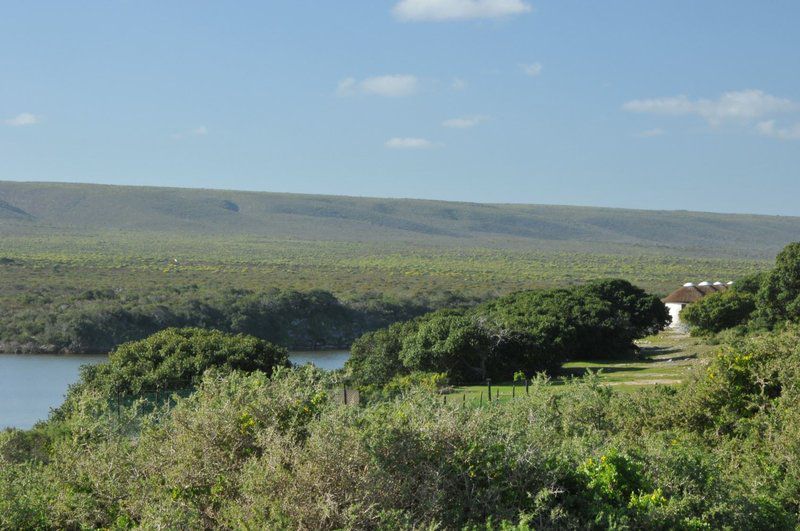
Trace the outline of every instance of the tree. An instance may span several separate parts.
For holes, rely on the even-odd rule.
[[[143,340],[126,343],[111,352],[108,362],[84,368],[78,388],[90,386],[108,392],[137,393],[147,390],[157,389],[166,390],[190,386],[196,383],[206,370],[213,367],[225,372],[236,371],[250,372],[261,371],[269,374],[277,366],[289,366],[287,350],[254,337],[241,334],[233,335],[214,330],[195,328],[169,328],[154,334]]]
[[[346,363],[346,367],[350,370],[355,382],[361,385],[375,384],[382,385],[388,382],[396,375],[406,372],[405,368],[400,358],[404,338],[415,331],[419,320],[414,320],[394,324],[386,328],[364,334],[353,343],[350,356]]]
[[[681,313],[681,318],[691,325],[693,332],[708,333],[714,333],[746,323],[755,309],[755,299],[750,293],[733,290],[729,290],[711,294],[688,306]]]
[[[585,291],[611,303],[613,311],[618,313],[619,317],[627,321],[630,326],[631,340],[661,331],[670,323],[671,318],[666,307],[656,296],[648,294],[642,289],[625,280],[619,279],[604,279],[591,282],[584,287]]]
[[[764,280],[758,292],[757,299],[758,315],[767,322],[773,325],[788,320],[800,320],[800,242],[795,242],[786,246],[777,257],[775,268],[771,270]]]
[[[405,338],[400,355],[403,364],[407,369],[434,372],[445,372],[456,381],[463,382],[486,378],[486,363],[490,353],[489,338],[483,329],[467,316],[460,312],[446,310],[432,313],[427,319],[423,320],[415,333]]]
[[[768,273],[769,272],[759,272],[744,277],[737,280],[731,285],[729,289],[739,292],[747,293],[754,296],[757,295]]]
[[[557,369],[562,362],[572,358],[601,358],[635,352],[633,340],[663,328],[669,321],[667,310],[658,299],[625,281],[619,280],[603,280],[578,288],[518,292],[486,303],[469,310],[443,310],[425,315],[405,326],[396,325],[384,331],[365,335],[354,344],[348,365],[356,381],[362,385],[382,385],[398,374],[407,374],[413,371],[444,372],[454,383],[482,382],[487,377],[507,380],[517,371],[522,370],[529,374]]]

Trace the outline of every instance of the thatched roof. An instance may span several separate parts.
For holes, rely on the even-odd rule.
[[[703,286],[697,285],[691,286],[684,286],[673,292],[661,301],[667,303],[692,303],[710,294],[727,290],[727,285],[707,285]]]

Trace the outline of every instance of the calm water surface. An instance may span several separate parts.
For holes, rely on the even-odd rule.
[[[68,386],[78,380],[80,366],[86,364],[96,364],[106,360],[106,355],[65,355],[31,354],[26,355],[0,354],[0,429],[7,427],[30,428],[38,421],[46,418],[50,409],[61,404]],[[349,351],[297,351],[290,354],[290,359],[297,364],[312,363],[323,369],[330,370],[342,368],[349,355]]]

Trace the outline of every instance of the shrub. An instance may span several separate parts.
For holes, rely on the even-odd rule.
[[[509,380],[517,370],[530,374],[555,371],[563,361],[572,358],[599,358],[637,352],[632,340],[663,328],[669,321],[668,311],[658,299],[623,280],[605,280],[591,283],[581,288],[518,292],[467,310],[443,310],[431,313],[404,324],[397,324],[385,330],[365,335],[354,343],[351,358],[347,364],[356,382],[362,385],[383,385],[395,375],[418,371],[445,372],[452,381],[460,383],[482,382],[488,377],[498,380]]]
[[[714,333],[746,323],[755,309],[755,298],[747,292],[735,290],[727,290],[722,292],[709,295],[686,307],[681,313],[681,318],[690,324],[694,333]]]
[[[161,331],[143,340],[123,344],[111,353],[107,362],[101,364],[83,367],[80,382],[74,386],[73,393],[90,388],[102,391],[106,394],[137,394],[154,389],[167,390],[191,387],[199,380],[207,369],[214,368],[225,372],[236,371],[252,372],[259,371],[270,373],[275,367],[288,365],[288,354],[286,350],[251,336],[227,334],[219,331],[195,328],[177,329],[172,328]]]
[[[800,241],[788,245],[781,251],[777,257],[775,266],[765,277],[758,292],[757,299],[759,316],[766,321],[774,325],[783,321],[800,319]]]

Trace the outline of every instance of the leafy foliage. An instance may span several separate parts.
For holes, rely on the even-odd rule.
[[[737,281],[725,292],[712,294],[690,305],[681,312],[681,316],[691,325],[693,332],[703,334],[715,333],[742,325],[753,330],[766,329],[780,326],[786,322],[800,320],[800,241],[788,245],[778,254],[774,268],[769,271],[749,275]]]
[[[50,303],[32,296],[26,306],[39,306],[39,312],[29,309],[13,311],[0,327],[0,333],[5,332],[6,350],[60,351],[65,352],[105,352],[127,341],[142,339],[162,329],[172,327],[202,327],[253,335],[274,343],[295,348],[347,347],[354,338],[369,330],[420,314],[430,309],[429,305],[376,297],[344,303],[327,291],[315,290],[306,292],[272,290],[265,292],[233,289],[208,296],[198,296],[196,289],[171,288],[158,295],[127,296],[112,290],[87,290],[64,301]],[[35,342],[29,346],[24,343],[35,338]],[[449,299],[449,303],[458,304],[457,300]],[[0,351],[5,350],[0,340]]]
[[[800,320],[800,241],[786,246],[777,257],[775,267],[765,277],[758,294],[759,315],[768,322],[774,324],[788,320]]]
[[[436,392],[438,378],[417,374],[404,377],[402,394],[355,407],[338,406],[331,393],[341,382],[311,367],[275,370],[273,374],[207,371],[196,392],[168,408],[145,411],[137,404],[117,413],[95,388],[83,388],[72,397],[74,407],[47,436],[46,459],[37,459],[19,444],[18,432],[0,433],[0,528],[83,528],[438,529],[502,530],[559,529],[788,529],[800,525],[800,412],[796,382],[800,374],[800,328],[795,326],[728,345],[685,389],[655,388],[620,394],[592,379],[568,382],[556,389],[545,379],[535,379],[529,393],[512,401],[479,407],[443,402]],[[120,417],[138,418],[136,433],[120,430]]]
[[[415,371],[444,372],[455,382],[477,382],[486,378],[509,379],[518,370],[528,374],[556,369],[564,360],[574,357],[598,358],[635,352],[633,340],[663,328],[670,321],[667,311],[657,298],[622,280],[600,280],[578,288],[520,292],[484,304],[469,310],[445,310],[432,313],[410,322],[364,336],[354,343],[348,366],[357,382],[366,385],[387,383],[394,375]]]
[[[176,329],[171,328],[159,332],[143,340],[126,343],[112,351],[106,363],[83,366],[81,379],[72,393],[79,393],[81,389],[91,388],[108,394],[115,393],[134,394],[153,389],[167,390],[191,386],[199,380],[206,370],[213,367],[224,372],[239,371],[249,372],[260,371],[270,374],[275,367],[288,365],[288,354],[286,350],[254,337],[241,334],[233,335],[214,330],[195,328]]]
[[[747,292],[732,289],[709,295],[681,310],[681,318],[691,325],[694,329],[703,333],[708,332],[714,333],[746,323],[750,318],[755,309],[755,298]]]

